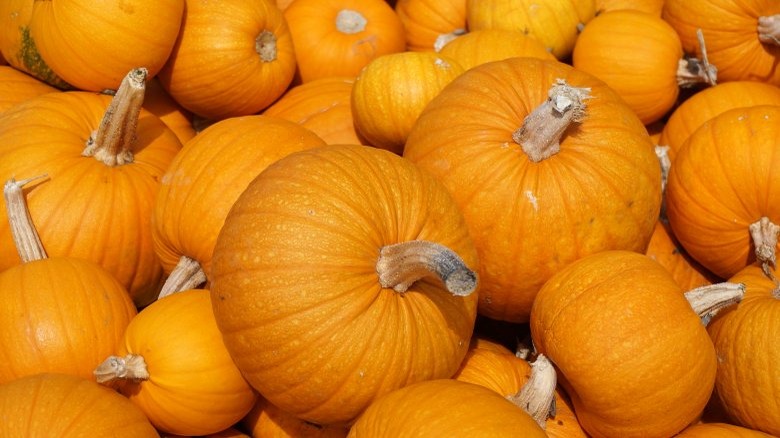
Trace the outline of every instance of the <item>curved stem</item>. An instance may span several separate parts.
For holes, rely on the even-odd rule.
[[[114,356],[110,356],[95,369],[93,373],[98,383],[110,383],[119,380],[132,380],[137,381],[150,379],[146,363],[142,356],[134,354],[129,354],[124,357]]]
[[[780,46],[780,14],[770,16],[762,16],[758,18],[758,24],[757,29],[759,41],[763,43]]]
[[[561,138],[571,124],[581,122],[586,116],[585,100],[590,97],[590,89],[572,87],[562,79],[558,79],[548,92],[548,99],[528,115],[523,122],[522,126],[513,133],[512,138],[533,162],[539,162],[559,152]]]
[[[453,251],[442,245],[427,241],[416,240],[385,246],[381,249],[376,268],[381,286],[403,293],[415,282],[425,277],[436,276],[442,281],[449,292],[457,296],[468,296],[476,289],[477,283],[476,274],[468,268],[460,257]]]
[[[29,210],[22,188],[25,185],[30,182],[47,177],[47,175],[40,176],[18,181],[12,178],[5,183],[4,190],[4,196],[9,223],[10,230],[18,253],[21,259],[22,263],[38,260],[46,259],[47,255],[31,217]]]
[[[679,86],[684,88],[703,83],[713,86],[717,84],[717,68],[709,63],[706,46],[704,39],[702,30],[697,28],[697,38],[699,42],[701,53],[701,59],[694,57],[686,57],[678,61],[677,82]]]
[[[706,326],[712,318],[722,309],[740,302],[744,296],[745,284],[738,283],[723,282],[696,288],[689,291],[684,294],[694,312],[702,319],[702,323]]]
[[[145,92],[145,81],[148,73],[146,68],[138,68],[130,71],[124,78],[105,113],[98,130],[93,133],[88,140],[82,155],[94,157],[108,166],[114,166],[132,163],[133,159],[132,147],[135,140],[139,116],[141,111]]]
[[[780,226],[775,224],[767,217],[762,217],[757,221],[749,225],[749,229],[755,249],[755,254],[758,261],[762,264],[762,268],[765,274],[776,283],[778,282],[774,276],[771,268],[776,267],[776,248],[778,244],[778,235],[780,235]]]
[[[195,288],[207,281],[205,273],[198,261],[186,256],[182,256],[176,266],[166,280],[157,299],[163,298],[174,293]]]
[[[529,379],[516,395],[508,397],[511,401],[525,410],[544,430],[548,417],[555,414],[555,391],[557,383],[557,375],[553,366],[546,356],[539,354],[535,361],[531,363],[531,373]]]

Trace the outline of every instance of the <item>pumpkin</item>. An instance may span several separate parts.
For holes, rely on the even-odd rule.
[[[388,151],[359,145],[329,145],[288,155],[267,167],[252,181],[231,208],[214,246],[211,286],[215,316],[229,352],[251,385],[272,404],[306,421],[324,425],[349,423],[378,396],[418,381],[451,377],[466,354],[476,315],[478,258],[462,216],[445,187],[415,165]]]
[[[511,58],[474,67],[455,79],[431,101],[419,117],[405,145],[404,156],[444,183],[462,210],[480,255],[480,314],[493,319],[527,323],[534,296],[543,283],[561,267],[585,255],[607,249],[645,250],[660,211],[660,168],[645,127],[614,91],[596,78],[560,62],[526,58]],[[552,115],[560,108],[567,117]]]
[[[470,349],[460,367],[453,377],[457,380],[476,384],[487,387],[517,403],[517,397],[523,388],[528,384],[532,372],[532,367],[527,361],[497,342],[483,336],[474,336],[471,341]],[[567,396],[561,391],[555,390],[553,395],[555,408],[553,414],[547,419],[547,411],[543,412],[542,426],[549,437],[556,438],[585,438],[586,436],[579,425]],[[518,408],[525,408],[521,403]]]
[[[158,76],[165,90],[184,108],[205,119],[218,120],[231,117],[254,114],[266,108],[285,92],[292,80],[295,70],[295,51],[290,33],[281,11],[270,1],[238,1],[212,2],[196,0],[186,0],[184,17],[180,32],[170,56]],[[220,26],[213,26],[214,20],[219,20]]]
[[[415,52],[407,51],[378,57],[365,66],[356,79],[351,94],[351,102],[354,125],[358,134],[367,144],[401,154],[408,135],[425,105],[464,70],[457,62],[450,58],[433,52]]]
[[[780,435],[780,369],[775,365],[780,358],[780,347],[776,342],[780,332],[777,322],[780,317],[780,288],[777,281],[778,270],[770,269],[768,276],[761,264],[753,264],[742,269],[728,280],[745,284],[745,298],[735,307],[722,311],[713,318],[708,329],[719,360],[717,377],[715,381],[717,397],[725,411],[736,424],[762,431],[775,436]]]
[[[162,176],[181,145],[172,131],[158,118],[142,108],[146,71],[139,69],[129,72],[119,92],[114,97],[79,91],[46,94],[26,101],[5,112],[0,119],[0,178],[8,179],[16,175],[28,177],[46,174],[49,179],[29,188],[28,208],[49,255],[78,257],[93,261],[112,273],[129,292],[138,306],[155,299],[162,281],[163,270],[153,248],[151,220],[153,205]],[[0,271],[20,263],[14,252],[8,225],[0,223]]]
[[[0,385],[25,376],[46,372],[63,373],[90,378],[92,369],[117,346],[127,325],[136,314],[136,310],[125,288],[108,272],[91,261],[72,257],[48,257],[43,247],[27,212],[22,186],[35,182],[8,180],[4,190],[8,219],[3,220],[13,226],[15,246],[23,263],[0,271],[0,373]]]
[[[142,412],[124,397],[94,382],[79,377],[53,373],[44,373],[18,379],[0,386],[0,435],[6,437],[105,437],[150,438],[159,436]]]
[[[59,89],[69,89],[73,87],[59,77],[42,58],[30,30],[30,23],[32,15],[34,0],[5,0],[0,3],[0,54],[9,65]]]
[[[672,233],[668,222],[659,220],[656,224],[645,254],[666,268],[681,288],[688,290],[722,281],[702,266],[687,254]]]
[[[345,438],[348,432],[348,428],[336,426],[322,426],[304,421],[287,412],[283,411],[259,396],[258,400],[248,414],[239,422],[253,437],[274,438]]]
[[[689,136],[699,127],[711,118],[731,109],[759,105],[780,105],[780,87],[760,82],[743,80],[739,81],[725,82],[700,90],[684,101],[671,113],[661,133],[658,144],[670,147],[668,153],[670,160],[674,158]]]
[[[552,0],[541,3],[530,0],[517,1],[513,0],[467,0],[467,22],[470,31],[493,28],[522,31],[532,36],[541,42],[557,59],[562,60],[568,58],[574,47],[580,28],[594,16],[596,11],[595,0]]]
[[[397,0],[394,9],[404,26],[407,50],[416,51],[438,51],[450,41],[465,33],[467,28],[466,17],[466,0]]]
[[[114,353],[93,370],[98,383],[115,386],[144,412],[154,426],[164,432],[183,435],[204,435],[221,431],[238,422],[252,408],[256,397],[253,390],[241,375],[224,346],[221,335],[214,320],[209,290],[191,289],[177,292],[159,299],[143,309],[128,325],[122,341]]]
[[[678,33],[685,53],[697,53],[699,47],[696,32],[700,29],[706,42],[709,61],[718,68],[719,81],[750,80],[765,82],[780,85],[780,72],[777,68],[777,59],[780,54],[780,48],[777,43],[779,34],[771,25],[778,20],[772,17],[780,13],[780,3],[773,0],[756,0],[748,2],[742,2],[738,0],[665,0],[662,16]]]
[[[143,107],[160,118],[166,126],[172,130],[182,144],[196,135],[192,120],[192,114],[180,106],[165,90],[160,83],[157,77],[147,80],[146,86],[146,90]]]
[[[659,16],[635,10],[624,9],[601,13],[587,24],[577,39],[572,53],[572,65],[576,68],[594,75],[605,82],[618,93],[637,114],[644,124],[649,125],[659,120],[671,110],[677,101],[681,87],[691,87],[698,84],[716,84],[717,69],[700,61],[684,58],[680,38],[671,26]]]
[[[704,424],[695,424],[688,427],[674,437],[681,438],[770,438],[773,436],[759,431],[726,423],[708,423]]]
[[[146,68],[150,77],[155,76],[164,65],[170,54],[180,29],[184,7],[184,0],[164,0],[151,3],[143,0],[124,0],[120,2],[105,2],[93,0],[71,0],[66,2],[58,1],[34,2],[29,28],[32,37],[41,56],[57,75],[76,88],[89,91],[116,90],[128,71],[140,67]]]
[[[662,13],[664,2],[666,0],[596,0],[596,4],[597,14],[609,11],[627,9],[636,10],[652,14],[660,17]]]
[[[325,145],[322,139],[298,124],[277,117],[255,115],[225,119],[210,126],[184,145],[162,177],[159,192],[155,200],[152,218],[152,236],[155,250],[168,277],[161,291],[164,296],[174,290],[197,287],[210,277],[212,255],[217,236],[232,205],[249,183],[266,167],[280,158],[294,152]],[[215,177],[220,178],[223,182],[215,185]]]
[[[382,55],[404,51],[406,47],[403,24],[390,5],[383,0],[296,0],[285,9],[284,16],[288,23],[294,44],[299,80],[304,83],[319,78],[337,76],[356,77],[362,68],[375,58]]]
[[[478,65],[493,61],[501,60],[512,57],[531,57],[554,60],[554,56],[537,40],[526,34],[515,30],[493,29],[484,29],[469,32],[447,43],[439,52],[442,55],[452,58],[466,70]]]
[[[561,269],[539,291],[532,309],[530,327],[535,347],[556,365],[561,384],[571,398],[577,418],[585,431],[592,436],[670,437],[696,420],[708,401],[714,386],[717,363],[715,351],[702,320],[717,309],[739,300],[743,293],[739,284],[720,284],[721,290],[700,289],[684,292],[663,267],[645,255],[629,251],[611,250],[586,256]]]
[[[59,90],[43,82],[8,65],[4,65],[0,67],[0,114],[11,107],[30,98],[49,93],[59,91]]]
[[[282,118],[299,124],[315,133],[328,144],[361,144],[354,127],[351,103],[351,95],[354,82],[354,78],[342,77],[328,77],[297,85],[288,90],[282,97],[264,111],[264,115]]]
[[[780,176],[772,170],[780,167],[780,106],[753,106],[729,110],[709,120],[690,136],[673,161],[666,190],[666,213],[673,233],[685,250],[702,265],[720,278],[728,278],[757,259],[764,263],[774,264],[780,213],[777,191],[780,186]]]
[[[369,437],[431,436],[464,437],[484,436],[497,437],[547,437],[545,433],[527,413],[502,396],[487,388],[476,384],[449,379],[439,379],[410,385],[388,394],[371,404],[350,429],[348,437],[352,438]]]

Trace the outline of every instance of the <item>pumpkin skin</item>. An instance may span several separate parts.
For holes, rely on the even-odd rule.
[[[707,423],[705,424],[696,424],[688,427],[680,433],[674,436],[678,438],[771,438],[772,436],[765,433],[731,424],[723,423]]]
[[[280,409],[259,396],[258,400],[248,414],[241,421],[241,425],[254,437],[261,438],[345,438],[348,432],[348,428],[336,426],[322,426],[304,421]]]
[[[375,402],[362,414],[351,428],[348,437],[353,438],[367,437],[434,436],[461,437],[487,436],[494,437],[546,437],[545,433],[526,412],[492,390],[476,384],[449,379],[440,379],[413,384],[386,395]]]
[[[146,93],[144,101],[144,107],[152,113],[159,117],[175,134],[182,144],[194,137],[196,133],[192,123],[192,114],[180,106],[165,90],[160,83],[158,78],[154,77],[146,82]]]
[[[403,25],[391,6],[383,0],[295,0],[284,12],[284,16],[289,26],[294,44],[299,80],[304,83],[319,78],[337,76],[356,77],[362,68],[378,56],[405,51],[406,45]]]
[[[705,327],[684,296],[684,292],[663,267],[645,255],[627,251],[604,251],[577,260],[559,271],[539,291],[532,310],[530,324],[534,346],[557,366],[559,381],[571,398],[577,417],[584,430],[592,436],[669,437],[680,431],[695,420],[703,410],[713,389],[717,364],[714,348]]]
[[[780,176],[771,170],[780,165],[780,106],[754,106],[729,110],[709,120],[690,136],[673,161],[665,194],[667,216],[673,233],[687,252],[707,269],[722,278],[728,278],[756,260],[748,226],[765,216],[776,224],[780,223],[780,204],[770,201],[779,198]]]
[[[595,14],[596,9],[595,0],[553,0],[540,3],[530,0],[517,1],[513,0],[467,0],[467,21],[470,31],[493,28],[524,31],[536,38],[558,59],[563,60],[569,57],[574,47],[579,31],[578,27],[588,22]]]
[[[440,50],[440,54],[447,56],[455,60],[466,70],[488,62],[501,60],[512,57],[531,57],[554,60],[555,58],[539,41],[519,31],[499,29],[484,29],[469,32],[449,42]]]
[[[92,379],[92,369],[117,347],[127,326],[137,312],[127,292],[110,273],[91,262],[76,258],[52,257],[10,267],[0,273],[0,383],[5,383],[21,377],[44,372],[64,373]]]
[[[151,3],[144,0],[124,0],[120,2],[106,2],[91,0],[56,1],[34,2],[30,25],[30,33],[42,57],[55,73],[78,89],[97,92],[117,89],[128,71],[139,66],[147,69],[150,77],[155,76],[164,65],[170,54],[180,29],[184,7],[184,0],[164,0]],[[117,50],[117,44],[121,44],[121,50]]]
[[[468,266],[478,269],[477,255],[462,216],[446,189],[415,165],[387,151],[359,145],[330,145],[288,155],[266,168],[239,197],[227,217],[215,245],[212,269],[212,300],[217,321],[231,355],[252,386],[274,405],[304,420],[324,425],[348,423],[380,395],[414,382],[452,376],[465,356],[476,316],[476,295],[453,296],[438,281],[425,279],[415,282],[403,293],[379,285],[377,262],[379,251],[387,245],[416,240],[436,242],[456,252]]]
[[[628,9],[605,12],[589,21],[577,38],[573,49],[572,64],[575,68],[591,74],[602,80],[618,93],[635,112],[644,124],[648,125],[661,119],[675,104],[679,95],[678,72],[679,63],[683,58],[682,44],[675,30],[659,16]],[[642,50],[635,49],[642,46]]]
[[[322,139],[295,123],[275,117],[254,115],[226,119],[211,125],[186,144],[173,160],[161,180],[161,185],[155,201],[152,222],[152,234],[155,250],[167,275],[174,270],[182,256],[186,256],[198,262],[206,277],[210,278],[212,257],[218,234],[232,205],[247,186],[262,170],[275,161],[291,153],[325,145]],[[215,185],[215,169],[219,169],[219,176],[227,183]]]
[[[264,115],[282,118],[295,122],[315,133],[328,144],[361,144],[354,127],[351,103],[351,95],[354,82],[354,78],[342,77],[329,77],[312,81],[292,87],[278,100],[264,111]]]
[[[364,67],[355,81],[351,95],[351,102],[354,125],[359,136],[364,139],[364,143],[401,154],[410,131],[425,106],[434,97],[450,82],[465,71],[462,66],[449,57],[431,52],[407,52],[384,55],[373,60]]]
[[[92,381],[79,377],[62,374],[45,373],[19,379],[0,386],[0,435],[7,437],[86,437],[151,438],[159,435],[140,410],[123,396]]]
[[[183,435],[196,436],[219,432],[238,422],[252,407],[256,399],[255,393],[241,375],[224,346],[221,335],[214,320],[209,290],[191,289],[160,298],[142,310],[128,325],[123,340],[113,354],[121,358],[131,354],[143,356],[150,378],[139,381],[128,380],[119,382],[119,390],[141,409],[156,428],[164,432]]]
[[[111,167],[94,158],[82,156],[87,140],[100,123],[112,97],[85,92],[73,91],[47,94],[26,101],[5,112],[0,119],[0,178],[48,176],[47,180],[28,186],[27,199],[30,213],[49,256],[65,256],[83,258],[95,262],[113,274],[128,291],[138,306],[148,303],[155,298],[162,280],[163,270],[153,248],[151,220],[153,204],[162,176],[181,145],[172,131],[158,118],[146,110],[141,110],[133,146],[133,162]],[[19,264],[12,242],[9,225],[0,222],[0,270]]]
[[[656,224],[645,254],[666,268],[681,288],[686,291],[699,287],[722,281],[702,266],[688,255],[673,235],[668,224],[660,220]]]
[[[735,0],[665,0],[662,16],[678,33],[685,53],[699,53],[699,45],[696,34],[697,29],[701,29],[707,49],[709,61],[718,68],[718,77],[721,82],[740,80],[752,80],[780,85],[780,71],[777,67],[777,59],[780,54],[780,49],[777,45],[765,44],[759,40],[757,29],[759,17],[780,14],[780,3],[773,0],[758,0],[747,2]]]
[[[609,11],[616,10],[627,9],[636,10],[652,14],[660,17],[662,13],[664,2],[666,0],[596,0],[596,4],[597,14]]]
[[[282,95],[292,81],[295,70],[295,51],[290,33],[281,11],[272,2],[264,1],[249,2],[236,0],[217,2],[197,0],[187,0],[182,27],[168,61],[158,75],[161,83],[168,93],[182,106],[193,113],[206,119],[219,120],[226,118],[253,114],[263,110]],[[213,26],[214,19],[219,19],[220,26]]]
[[[775,435],[780,435],[780,372],[775,365],[780,358],[780,349],[776,341],[780,333],[776,322],[780,316],[780,294],[777,283],[766,276],[759,265],[749,265],[728,280],[741,283],[746,286],[744,299],[736,306],[719,312],[709,325],[708,330],[719,358],[718,373],[715,381],[717,394],[722,406],[728,415],[740,425]],[[778,271],[772,270],[772,274],[777,277]]]
[[[404,27],[407,50],[416,51],[438,51],[452,39],[466,32],[467,25],[466,20],[466,0],[397,0],[394,9]]]
[[[512,58],[472,68],[453,81],[432,100],[420,116],[405,145],[404,156],[439,179],[450,191],[463,212],[480,255],[480,314],[493,319],[515,322],[527,322],[534,296],[543,283],[561,267],[585,255],[607,249],[645,250],[660,210],[660,170],[653,146],[643,125],[619,97],[601,81],[560,62],[525,58]],[[587,118],[563,135],[559,153],[537,163],[532,162],[513,140],[512,135],[531,111],[547,99],[548,90],[558,77],[577,87],[590,87],[593,98],[587,101]]]
[[[713,117],[731,109],[761,105],[780,105],[780,87],[773,85],[755,81],[733,81],[731,82],[723,82],[711,87],[700,90],[684,101],[672,112],[662,130],[657,144],[669,146],[668,155],[672,162],[677,153],[689,136],[699,127]]]
[[[4,65],[0,67],[0,114],[11,107],[26,100],[40,95],[58,91],[61,91],[43,82],[8,65]]]

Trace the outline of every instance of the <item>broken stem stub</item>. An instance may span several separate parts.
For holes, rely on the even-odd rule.
[[[136,354],[129,354],[124,357],[114,356],[110,356],[96,368],[93,372],[97,382],[103,384],[107,384],[119,380],[129,380],[136,381],[147,380],[150,376],[144,358]]]
[[[710,285],[703,286],[687,291],[684,295],[693,310],[701,319],[703,324],[706,326],[712,318],[721,310],[732,305],[739,303],[743,299],[745,290],[745,285],[740,283],[723,282]]]

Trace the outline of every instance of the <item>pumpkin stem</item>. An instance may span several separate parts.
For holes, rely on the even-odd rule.
[[[207,279],[205,274],[199,262],[187,256],[182,256],[176,266],[166,280],[159,294],[158,299],[163,298],[174,293],[195,288],[204,283]]]
[[[30,182],[47,177],[47,175],[43,175],[18,181],[13,178],[7,181],[4,187],[4,196],[11,233],[18,253],[23,263],[27,263],[31,261],[46,259],[47,255],[41,241],[38,233],[33,223],[22,187]]]
[[[443,47],[450,42],[458,37],[467,33],[466,29],[458,28],[451,32],[447,33],[439,34],[436,39],[433,46],[435,52],[440,52]]]
[[[671,167],[671,161],[668,154],[670,147],[667,146],[655,145],[655,152],[658,159],[661,171],[661,197],[662,202],[659,216],[662,220],[666,220],[666,214],[665,199],[664,195],[666,186],[668,182],[668,178]]]
[[[367,20],[360,12],[346,9],[338,11],[335,22],[337,30],[346,34],[355,34],[364,31],[367,24]]]
[[[776,15],[770,16],[762,16],[758,18],[758,24],[757,28],[759,41],[768,44],[772,44],[776,46],[780,46],[780,14]]]
[[[702,319],[702,323],[706,326],[712,318],[721,310],[732,305],[740,302],[744,296],[745,285],[740,283],[723,282],[710,285],[703,286],[690,290],[684,294],[694,312]]]
[[[517,394],[507,398],[523,409],[544,429],[548,418],[555,415],[555,391],[557,383],[557,376],[556,371],[547,357],[540,353],[531,364],[531,372],[528,380]]]
[[[256,38],[255,43],[255,49],[260,58],[263,62],[272,62],[276,60],[277,56],[277,39],[275,34],[267,30],[263,30]]]
[[[148,73],[147,68],[137,68],[130,71],[122,81],[105,113],[98,130],[92,133],[82,153],[83,156],[93,157],[109,166],[114,166],[132,163],[133,159],[132,147],[136,136],[138,121],[144,100],[145,88],[145,83]]]
[[[111,383],[117,380],[132,380],[137,381],[150,379],[146,363],[142,356],[134,354],[129,354],[124,357],[110,356],[96,368],[93,372],[97,382],[102,384],[107,383]]]
[[[685,88],[703,83],[713,86],[717,84],[717,68],[709,63],[707,52],[702,30],[697,28],[697,37],[700,47],[702,56],[701,60],[695,57],[685,57],[679,60],[678,64],[677,79],[678,86]]]
[[[382,288],[391,288],[400,293],[404,292],[415,282],[427,276],[435,275],[442,281],[449,292],[457,296],[468,296],[476,289],[477,283],[476,274],[468,268],[460,257],[452,250],[440,244],[428,241],[414,240],[385,246],[381,248],[376,268]]]
[[[757,221],[749,225],[749,229],[755,249],[755,254],[758,261],[762,263],[762,268],[766,276],[777,283],[771,269],[776,266],[776,249],[778,242],[778,236],[780,233],[780,226],[775,224],[767,217],[762,217]]]
[[[524,120],[522,126],[513,133],[512,138],[533,162],[539,162],[559,152],[561,137],[573,122],[581,122],[586,117],[586,109],[585,100],[590,98],[590,88],[580,88],[572,87],[562,79],[557,79],[548,92],[548,99],[529,114]]]

